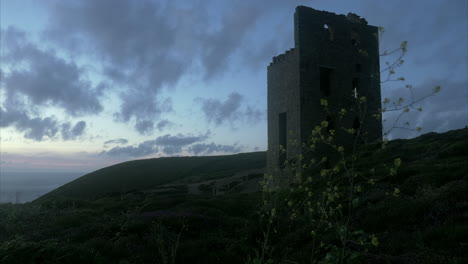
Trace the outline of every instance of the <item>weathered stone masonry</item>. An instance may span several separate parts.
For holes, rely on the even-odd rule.
[[[367,25],[367,21],[354,14],[339,15],[302,6],[298,6],[295,11],[294,21],[295,47],[275,57],[268,67],[268,139],[267,170],[275,176],[287,178],[287,171],[282,165],[285,160],[299,162],[294,158],[303,153],[302,144],[308,140],[314,127],[324,120],[329,121],[335,130],[337,143],[348,148],[355,138],[339,128],[351,128],[362,125],[359,142],[369,142],[382,138],[382,120],[373,116],[380,111],[381,103],[379,70],[378,27]],[[352,111],[357,108],[356,99],[366,96],[365,108],[360,111]],[[325,113],[320,103],[321,98],[327,99],[331,115]],[[337,112],[343,108],[351,110],[342,120],[337,119]],[[285,153],[281,155],[280,146],[285,147]]]

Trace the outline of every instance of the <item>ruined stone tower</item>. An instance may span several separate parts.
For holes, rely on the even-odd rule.
[[[301,6],[295,9],[294,24],[294,32],[295,44],[293,48],[275,57],[268,67],[268,146],[267,169],[274,176],[290,179],[291,172],[283,165],[285,161],[299,163],[297,157],[304,152],[303,144],[307,142],[314,127],[326,120],[335,131],[337,143],[348,149],[359,136],[358,142],[370,142],[382,138],[382,125],[381,118],[374,115],[379,113],[381,102],[379,68],[378,27],[367,25],[367,21],[352,13],[345,16]],[[358,135],[345,132],[343,128],[361,128]],[[357,110],[359,98],[364,96],[367,100],[363,108]],[[326,114],[321,103],[321,99],[326,99],[330,111]],[[348,109],[348,113],[338,120],[337,115],[342,108]],[[327,156],[326,151],[319,154]],[[286,151],[279,151],[282,146]]]

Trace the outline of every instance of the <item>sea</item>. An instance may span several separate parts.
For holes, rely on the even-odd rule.
[[[45,194],[85,174],[80,172],[16,172],[0,171],[0,203],[26,203],[32,201]]]

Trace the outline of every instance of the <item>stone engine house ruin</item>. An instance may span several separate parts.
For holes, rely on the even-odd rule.
[[[303,146],[308,140],[314,127],[326,120],[336,132],[336,143],[348,148],[359,136],[359,142],[369,142],[382,139],[382,124],[381,117],[375,115],[380,113],[381,101],[379,67],[378,28],[367,24],[366,20],[354,14],[339,15],[302,6],[298,6],[295,11],[294,20],[294,47],[283,54],[274,57],[268,68],[268,140],[267,171],[274,176],[282,176],[289,181],[285,174],[291,174],[283,164],[287,161],[301,162],[295,159],[304,152]],[[337,115],[342,108],[350,110],[348,114],[338,120]],[[360,128],[359,133],[353,135],[341,128]],[[357,111],[359,98],[364,96],[366,100],[363,108]],[[320,99],[327,99],[329,112],[325,112]],[[286,151],[279,151],[282,147]],[[319,155],[326,155],[325,151]]]

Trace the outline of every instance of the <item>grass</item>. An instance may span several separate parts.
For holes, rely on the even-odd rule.
[[[91,173],[31,203],[14,205],[6,204],[0,205],[0,263],[172,263],[171,257],[175,256],[174,263],[246,263],[258,254],[263,237],[261,219],[258,213],[262,203],[262,193],[233,193],[221,196],[201,195],[191,195],[184,191],[184,182],[204,182],[265,165],[265,152],[229,156],[193,158],[170,158],[127,162]],[[439,134],[431,133],[414,139],[391,141],[383,151],[377,144],[364,146],[358,159],[358,165],[363,171],[375,168],[376,174],[387,172],[385,164],[391,164],[396,157],[403,161],[397,175],[378,181],[372,186],[364,187],[351,222],[352,229],[377,237],[380,244],[376,247],[367,247],[355,244],[349,246],[352,253],[349,259],[359,263],[468,263],[468,128]],[[271,235],[269,257],[275,263],[333,263],[334,252],[338,252],[339,243],[334,232],[323,232],[321,239],[327,243],[314,252],[315,260],[311,262],[311,252],[314,242],[310,235],[310,220],[299,215],[293,220],[287,217],[278,217]],[[145,190],[167,183],[177,183],[170,191],[163,193],[146,192]],[[323,186],[317,183],[313,192],[321,193]],[[398,196],[391,195],[395,187],[401,190]],[[132,184],[122,189],[123,183]]]
[[[61,197],[83,199],[93,199],[102,195],[113,192],[120,193],[150,189],[157,186],[174,182],[189,178],[200,178],[206,180],[222,178],[233,175],[238,172],[255,169],[263,169],[266,165],[266,152],[254,152],[252,153],[243,153],[235,155],[198,157],[182,157],[162,158],[131,161],[122,163],[101,169],[83,176],[39,198],[38,201],[42,201],[56,197]]]

